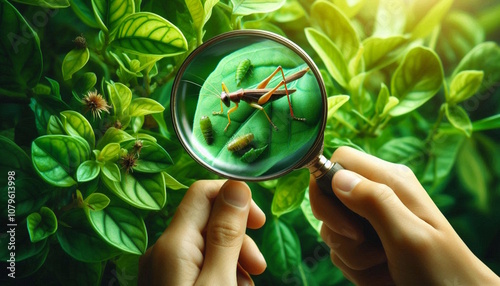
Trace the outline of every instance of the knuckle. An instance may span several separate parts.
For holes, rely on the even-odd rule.
[[[208,231],[207,235],[211,244],[215,246],[226,247],[231,247],[236,246],[240,243],[244,233],[238,225],[233,222],[225,221],[214,221],[207,231]]]

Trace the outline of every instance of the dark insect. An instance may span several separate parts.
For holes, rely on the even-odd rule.
[[[212,124],[210,118],[206,116],[202,116],[200,119],[200,128],[203,136],[207,144],[210,145],[212,144],[214,140],[213,129]]]
[[[238,86],[240,86],[241,82],[249,75],[253,67],[251,64],[251,62],[249,59],[245,59],[239,63],[236,69],[235,77],[237,85]]]
[[[235,138],[228,143],[227,148],[229,151],[234,152],[239,151],[246,147],[247,146],[252,142],[254,138],[254,134],[253,133],[249,133]]]
[[[256,89],[242,89],[232,92],[229,91],[226,85],[222,82],[222,90],[220,98],[221,106],[221,110],[213,113],[214,114],[223,114],[223,104],[230,108],[231,101],[235,103],[235,106],[229,109],[227,113],[228,123],[223,131],[226,131],[231,123],[230,114],[236,111],[238,108],[240,101],[245,101],[252,107],[262,111],[265,115],[269,122],[276,131],[278,129],[264,109],[262,105],[268,102],[276,100],[286,95],[288,100],[291,118],[300,121],[305,121],[305,118],[299,118],[294,115],[289,95],[297,90],[287,88],[287,83],[297,80],[305,75],[310,69],[307,67],[295,73],[285,77],[282,67],[280,65],[273,73],[257,85]],[[271,79],[280,72],[283,79],[280,83],[273,88],[266,88]],[[283,85],[285,89],[278,89]]]

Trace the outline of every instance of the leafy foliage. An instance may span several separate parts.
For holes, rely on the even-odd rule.
[[[16,277],[20,283],[61,284],[73,281],[83,285],[111,284],[114,280],[128,286],[136,280],[138,258],[163,232],[188,186],[198,179],[216,178],[187,156],[176,138],[169,113],[172,82],[187,54],[212,36],[236,29],[263,29],[288,37],[308,52],[319,67],[328,93],[328,120],[324,135],[324,154],[331,155],[338,146],[348,145],[393,162],[409,166],[472,250],[499,274],[500,268],[498,247],[500,214],[494,207],[500,199],[500,174],[499,145],[500,111],[498,98],[500,77],[499,4],[492,0],[481,1],[441,0],[437,1],[295,0],[104,0],[0,0],[0,139],[2,180],[0,201],[3,206],[11,204],[7,178],[15,185],[16,259]],[[269,269],[255,280],[257,285],[347,285],[341,272],[331,265],[328,248],[319,241],[320,222],[312,214],[308,194],[309,173],[298,169],[282,178],[251,184],[254,199],[269,218],[263,229],[249,232],[263,252]],[[242,103],[231,118],[233,122],[221,141],[218,135],[209,147],[212,153],[235,166],[255,164],[254,174],[267,171],[259,163],[272,155],[282,159],[289,151],[275,147],[288,137],[273,136],[268,120],[260,122],[255,114],[260,112]],[[224,80],[232,92],[238,88],[235,78],[238,62],[250,59],[253,70],[242,77],[241,85],[253,86],[276,68],[274,60],[282,65],[287,74],[301,69],[283,50],[281,59],[271,59],[264,46],[250,46],[231,55],[217,67],[206,81],[193,122],[220,109],[220,100],[213,92]],[[309,92],[314,77],[307,75],[295,83],[294,110],[298,116],[312,117],[318,101],[309,101],[299,94]],[[227,150],[228,139],[253,132],[258,145],[239,158]],[[289,117],[288,102],[284,99],[263,106],[280,128],[284,127],[274,116],[281,111]],[[298,123],[289,132],[303,134],[304,140],[317,133],[313,127],[302,129]],[[219,135],[228,118],[212,116],[215,134]],[[192,134],[204,143],[201,129],[195,124]],[[9,254],[5,247],[0,253],[5,268]],[[9,236],[0,236],[0,245],[6,245]],[[2,207],[2,216],[8,218],[9,209]]]

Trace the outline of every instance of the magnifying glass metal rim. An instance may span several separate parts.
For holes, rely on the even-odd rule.
[[[323,133],[325,129],[327,118],[327,100],[326,91],[321,74],[313,61],[305,51],[299,46],[288,39],[271,32],[260,30],[236,30],[221,34],[207,41],[193,51],[184,61],[177,73],[173,84],[171,96],[171,111],[174,129],[183,147],[196,162],[220,176],[225,178],[246,181],[262,181],[274,179],[284,175],[296,169],[305,167],[321,153],[323,146]],[[283,45],[296,53],[310,68],[316,78],[321,96],[323,110],[321,110],[322,114],[320,129],[314,142],[307,152],[302,158],[289,168],[271,174],[256,177],[239,175],[227,172],[214,168],[198,155],[188,143],[189,139],[180,130],[178,117],[176,108],[178,99],[176,95],[178,89],[184,73],[192,61],[202,52],[206,49],[219,41],[235,37],[242,37],[240,36],[258,37],[276,42]]]

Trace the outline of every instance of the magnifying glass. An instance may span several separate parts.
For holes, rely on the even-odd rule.
[[[315,178],[321,190],[337,200],[333,193],[331,185],[333,174],[343,168],[337,163],[332,163],[322,155],[323,145],[323,135],[327,118],[327,98],[324,84],[319,70],[310,57],[298,46],[286,38],[269,32],[257,30],[239,30],[222,34],[204,43],[189,55],[180,68],[174,81],[171,100],[171,109],[174,127],[181,144],[193,159],[206,168],[225,178],[246,181],[260,181],[273,179],[300,168],[307,167]]]

